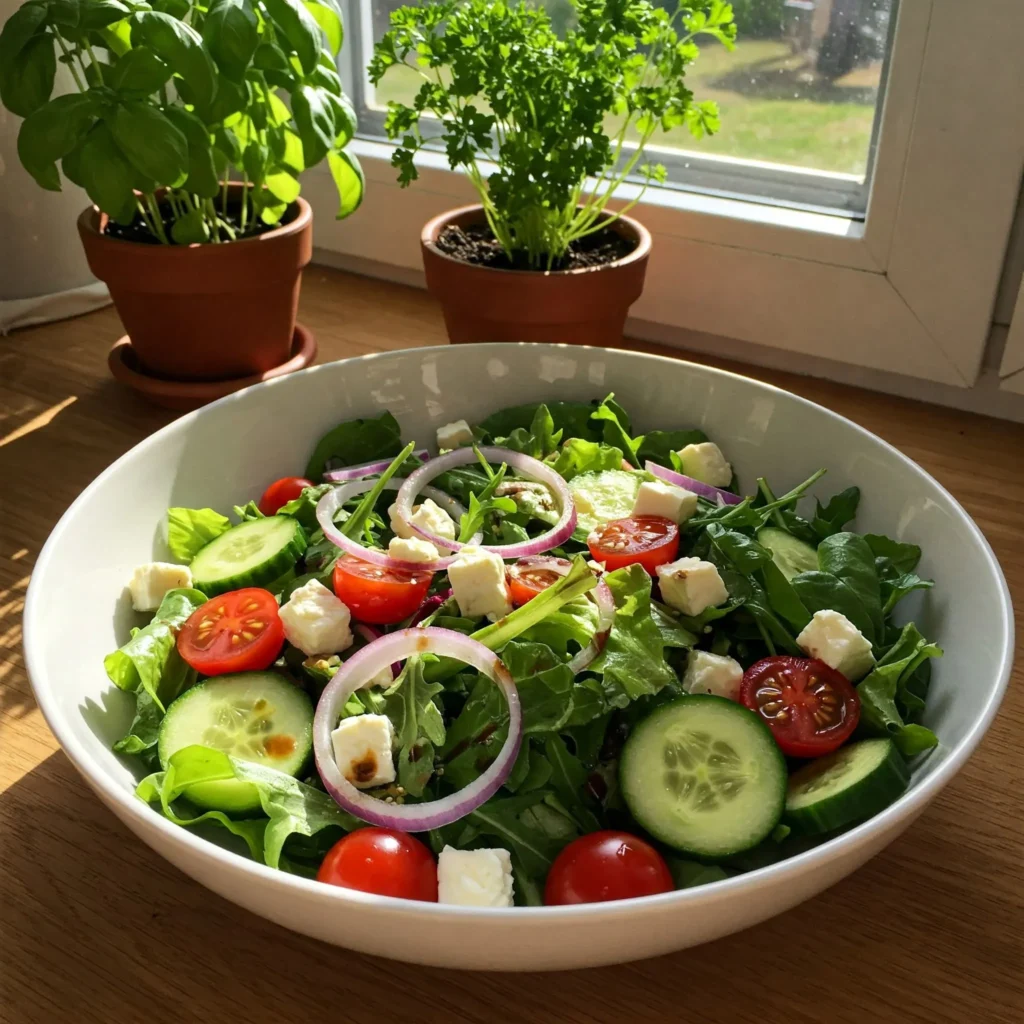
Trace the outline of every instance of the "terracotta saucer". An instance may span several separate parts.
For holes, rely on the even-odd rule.
[[[115,379],[131,388],[154,404],[177,411],[188,411],[246,387],[305,368],[315,362],[317,347],[313,332],[296,322],[293,343],[293,355],[289,360],[261,374],[215,381],[179,381],[150,374],[143,370],[128,336],[124,336],[113,345],[108,356],[108,366]]]

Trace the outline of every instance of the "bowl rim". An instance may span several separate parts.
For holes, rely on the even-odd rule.
[[[538,343],[521,343],[563,354],[613,353],[656,365],[669,364],[716,377],[737,379],[760,390],[778,393],[844,423],[847,427],[883,445],[907,471],[937,487],[964,519],[978,542],[997,585],[1004,640],[995,687],[966,734],[931,775],[878,814],[841,835],[794,856],[748,872],[692,888],[610,902],[562,906],[482,908],[406,900],[328,885],[259,864],[172,823],[93,766],[91,755],[70,729],[64,728],[63,717],[50,688],[36,682],[46,678],[41,655],[35,654],[33,637],[44,628],[44,608],[39,584],[62,534],[79,509],[126,460],[159,443],[164,436],[187,426],[209,410],[258,388],[300,378],[332,366],[395,358],[414,351],[418,357],[451,349],[446,345],[374,353],[333,361],[275,381],[259,383],[179,417],[139,442],[107,467],[76,498],[54,526],[35,564],[27,593],[23,619],[23,647],[32,691],[50,729],[79,773],[123,819],[139,819],[141,825],[154,827],[175,851],[205,860],[211,868],[248,877],[256,884],[276,889],[279,895],[293,894],[318,898],[340,910],[346,906],[372,907],[387,914],[438,922],[452,918],[517,926],[533,921],[583,921],[595,917],[616,920],[640,913],[686,907],[788,881],[808,869],[858,850],[901,821],[909,824],[957,773],[977,747],[996,714],[1007,689],[1014,655],[1014,621],[1011,597],[1002,569],[981,529],[953,495],[918,464],[882,438],[844,416],[799,395],[755,378],[684,359],[616,348]],[[478,343],[472,347],[508,355],[509,343]]]

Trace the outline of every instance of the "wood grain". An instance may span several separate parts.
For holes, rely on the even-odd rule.
[[[1009,1022],[1024,1021],[1024,804],[1024,680],[1019,667],[1003,708],[975,757],[910,830],[862,870],[818,898],[762,926],[703,947],[643,963],[554,975],[473,974],[400,965],[319,944],[256,918],[200,888],[135,839],[91,794],[57,747],[32,699],[20,650],[20,611],[34,560],[54,522],[85,485],[111,461],[171,418],[110,381],[105,366],[106,350],[122,331],[112,309],[0,338],[0,1020],[9,1024],[272,1021],[459,1022],[519,1021],[576,1024],[626,1020],[755,1024]],[[997,552],[1019,604],[1024,605],[1024,427],[800,377],[759,370],[758,375],[845,414],[904,450],[946,485],[974,516]],[[444,342],[440,312],[418,291],[313,267],[307,275],[300,315],[318,336],[322,361],[375,351]]]

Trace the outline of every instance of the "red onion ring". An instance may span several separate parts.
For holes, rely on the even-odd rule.
[[[393,460],[387,460],[372,462],[330,471],[324,473],[323,478],[325,482],[343,482],[381,474],[388,468]],[[429,458],[429,452],[425,449],[413,451],[410,457],[418,459],[422,462],[426,462]]]
[[[419,622],[426,618],[449,599],[454,592],[449,588],[446,592],[433,595],[425,599],[421,606],[414,614],[409,624],[409,628],[417,626]]]
[[[447,568],[458,555],[453,555],[427,562],[412,562],[396,559],[381,550],[368,548],[343,534],[334,523],[334,516],[342,505],[352,497],[372,489],[377,484],[372,478],[349,482],[329,491],[319,500],[316,510],[317,520],[327,539],[347,553],[367,562],[380,566],[409,570],[439,571]],[[423,495],[432,499],[457,522],[466,511],[462,505],[444,492],[431,487],[422,487]],[[385,490],[400,490],[406,481],[402,478],[393,478],[385,483]],[[440,544],[447,548],[457,542],[445,538]],[[473,540],[482,539],[482,533],[478,532]]]
[[[513,469],[549,487],[561,504],[561,514],[556,524],[540,536],[528,541],[504,545],[481,545],[483,549],[498,554],[504,559],[512,559],[544,553],[564,543],[572,534],[576,526],[577,514],[571,494],[565,481],[560,475],[540,461],[524,454],[498,447],[457,448],[433,459],[412,473],[399,488],[396,504],[396,515],[420,536],[438,546],[458,552],[466,543],[438,537],[411,521],[413,502],[420,492],[426,493],[426,485],[437,476],[453,467],[478,462],[477,451],[490,463],[505,463]]]
[[[518,694],[512,677],[500,659],[482,644],[456,631],[432,627],[420,627],[387,634],[356,653],[344,663],[324,690],[317,707],[313,727],[314,752],[318,772],[329,794],[344,810],[373,825],[411,832],[422,832],[457,821],[492,797],[509,776],[519,752],[523,733],[522,713]],[[428,652],[460,660],[492,679],[502,690],[508,703],[509,717],[508,735],[494,762],[478,778],[457,792],[430,802],[406,805],[386,803],[361,791],[345,779],[335,760],[331,737],[345,703],[358,687],[393,662]]]
[[[599,579],[596,588],[588,594],[597,606],[599,614],[598,625],[590,644],[574,656],[568,664],[574,675],[583,671],[602,651],[607,641],[614,619],[616,609],[612,593],[605,580]]]
[[[653,475],[667,482],[686,489],[714,501],[720,501],[729,505],[739,504],[744,498],[730,492],[713,486],[686,475],[681,474],[648,460],[645,464],[645,469]],[[412,479],[420,470],[416,470],[408,479]]]

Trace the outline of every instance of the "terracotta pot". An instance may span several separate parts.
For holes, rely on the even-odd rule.
[[[485,222],[482,207],[475,205],[446,212],[426,223],[420,238],[428,289],[441,301],[450,342],[530,341],[613,346],[621,343],[628,309],[641,294],[652,241],[649,233],[639,222],[625,216],[611,225],[619,234],[637,241],[636,249],[620,260],[598,267],[554,272],[502,270],[469,264],[439,251],[435,242],[446,226],[457,225],[463,228]]]
[[[108,237],[104,232],[108,218],[95,207],[84,210],[77,222],[90,268],[107,285],[135,352],[146,371],[179,380],[219,380],[265,373],[290,359],[302,271],[312,255],[312,216],[309,204],[299,197],[290,211],[291,217],[279,227],[252,238],[230,243],[181,246],[146,244]]]

